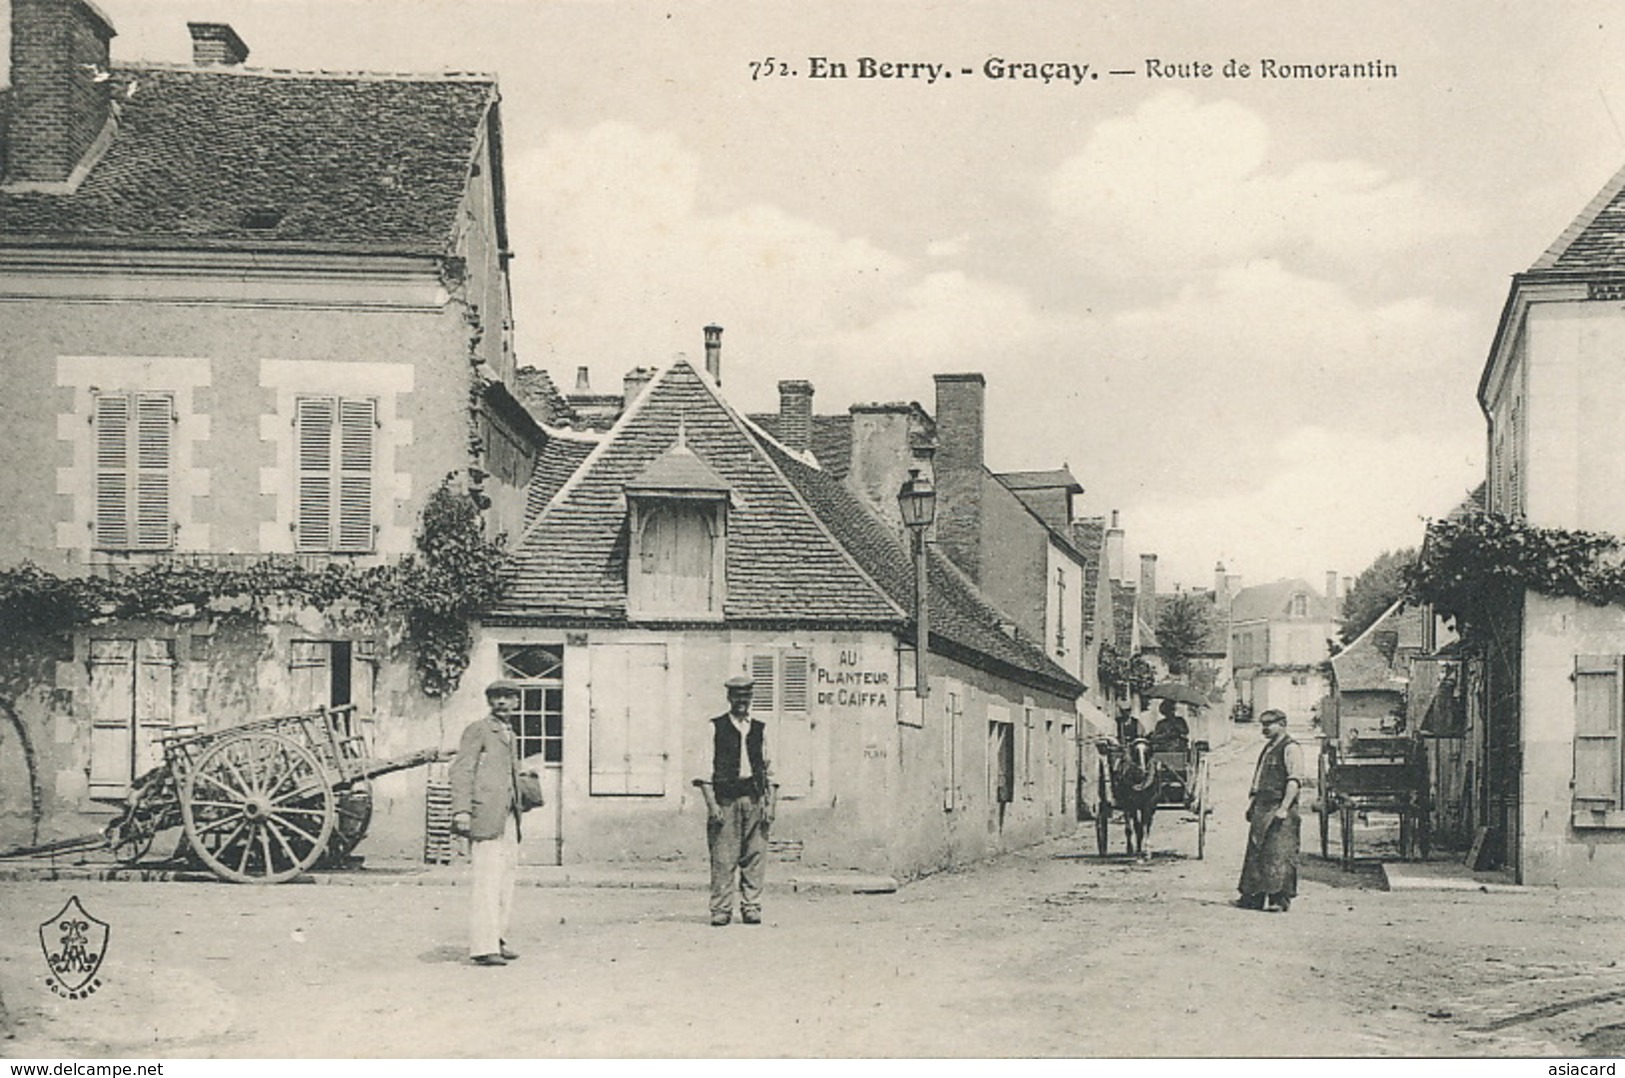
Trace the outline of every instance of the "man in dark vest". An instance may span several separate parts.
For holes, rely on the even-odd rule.
[[[732,919],[737,877],[741,917],[747,926],[761,923],[761,895],[764,883],[769,830],[776,811],[777,786],[772,782],[765,750],[765,724],[750,718],[754,681],[746,675],[726,680],[729,712],[710,721],[710,776],[695,780],[707,803],[711,882],[710,912],[712,926],[726,926]]]
[[[1246,818],[1249,824],[1248,844],[1238,888],[1241,897],[1234,903],[1241,908],[1286,912],[1296,894],[1300,831],[1298,801],[1304,772],[1301,748],[1286,732],[1286,716],[1281,710],[1266,710],[1259,719],[1266,742],[1255,769]]]

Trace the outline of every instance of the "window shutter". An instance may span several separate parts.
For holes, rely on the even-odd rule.
[[[808,655],[797,653],[786,653],[783,657],[782,711],[804,713],[808,711],[809,691],[809,673],[810,663]]]
[[[132,776],[135,691],[135,641],[128,639],[94,639],[89,642],[90,767],[89,784],[92,797],[116,797],[125,795]]]
[[[1581,656],[1576,658],[1575,681],[1575,751],[1574,798],[1593,807],[1617,807],[1620,803],[1621,656]]]
[[[174,404],[167,395],[143,394],[137,398],[135,521],[135,544],[143,548],[166,548],[172,545],[173,531],[171,526],[170,485],[174,415]]]
[[[667,763],[666,740],[667,662],[664,644],[633,644],[629,645],[593,645],[590,652],[591,705],[589,712],[589,790],[592,795],[663,796]]]
[[[770,713],[776,710],[776,656],[771,653],[750,656],[750,673],[755,682],[751,708],[752,712],[765,712]]]
[[[367,552],[373,549],[373,471],[376,422],[376,403],[371,400],[344,400],[339,405],[339,496],[336,549],[347,552]]]
[[[94,545],[99,548],[128,548],[131,539],[129,527],[129,496],[130,474],[128,451],[131,422],[131,398],[125,394],[102,394],[95,399],[95,478]]]
[[[803,652],[783,651],[778,654],[779,694],[778,707],[768,729],[768,757],[772,774],[780,786],[780,795],[789,798],[803,797],[811,795],[815,787],[813,725],[809,711],[810,656]],[[771,670],[773,656],[766,656],[766,667]]]
[[[332,547],[332,517],[334,497],[332,467],[332,449],[336,402],[331,398],[300,398],[296,404],[297,503],[296,518],[296,549],[302,551],[327,551]]]

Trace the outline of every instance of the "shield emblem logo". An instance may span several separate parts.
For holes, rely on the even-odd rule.
[[[61,911],[38,928],[43,954],[54,976],[67,991],[76,992],[90,982],[102,964],[110,934],[110,925],[91,916],[75,896],[70,898]]]

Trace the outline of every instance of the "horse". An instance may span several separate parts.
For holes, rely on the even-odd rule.
[[[1123,813],[1126,839],[1130,855],[1144,860],[1150,858],[1145,845],[1161,795],[1162,785],[1161,767],[1153,759],[1150,743],[1145,737],[1131,739],[1126,746],[1113,754],[1110,770],[1112,802]]]

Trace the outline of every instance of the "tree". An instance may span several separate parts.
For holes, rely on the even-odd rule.
[[[1346,645],[1356,639],[1380,617],[1405,591],[1407,570],[1416,563],[1418,555],[1414,547],[1396,551],[1384,551],[1363,571],[1356,577],[1343,601],[1342,608],[1343,624],[1340,631],[1341,638]]]
[[[1208,648],[1211,635],[1209,615],[1211,605],[1205,598],[1189,593],[1178,595],[1164,606],[1156,626],[1157,638],[1171,673],[1184,674],[1189,670],[1189,656]]]

